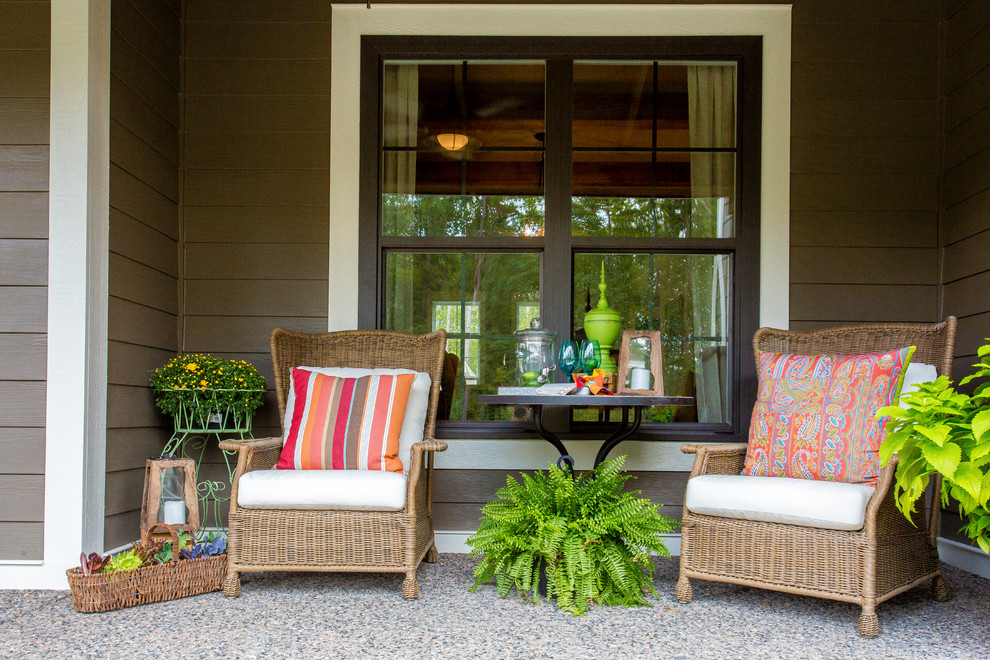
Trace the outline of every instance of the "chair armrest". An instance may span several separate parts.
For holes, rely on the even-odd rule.
[[[444,451],[448,448],[448,444],[444,441],[433,439],[427,439],[413,444],[411,448],[412,454],[431,451],[437,452]]]
[[[448,447],[446,442],[430,438],[426,438],[422,441],[414,443],[411,448],[411,463],[408,474],[406,509],[407,513],[416,513],[418,500],[425,500],[418,503],[425,505],[432,516],[432,456],[431,452],[445,451]],[[426,471],[425,479],[420,476]]]
[[[283,438],[279,437],[265,437],[267,438],[233,439],[227,439],[220,442],[219,447],[224,450],[229,451],[240,451],[246,449],[250,450],[259,449],[266,449],[272,446],[277,446],[281,447]]]
[[[879,534],[881,529],[886,529],[885,534],[897,534],[898,526],[904,526],[905,533],[912,529],[925,528],[932,548],[937,546],[941,508],[941,494],[942,476],[937,473],[930,476],[928,491],[916,504],[916,509],[910,519],[906,518],[897,507],[895,499],[896,492],[895,481],[899,458],[895,453],[891,458],[887,465],[881,469],[874,492],[867,503],[864,526],[864,531],[870,538]]]
[[[697,455],[691,472],[690,477],[706,474],[715,474],[736,475],[741,473],[744,466],[746,450],[748,445],[744,443],[733,443],[729,444],[705,444],[701,445],[687,444],[681,446],[682,453]]]
[[[237,440],[231,439],[221,441],[218,446],[225,451],[238,451],[237,465],[231,486],[230,504],[232,511],[237,505],[237,499],[238,483],[241,476],[247,472],[272,468],[278,461],[281,451],[283,437],[270,437],[266,438]]]

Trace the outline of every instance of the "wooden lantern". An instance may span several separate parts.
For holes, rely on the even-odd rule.
[[[141,540],[146,541],[152,536],[165,535],[180,531],[193,532],[199,529],[200,524],[194,459],[162,456],[148,459],[146,465],[141,515]]]
[[[643,331],[625,330],[622,335],[619,357],[616,394],[636,394],[662,396],[664,391],[661,338],[663,334],[659,331]],[[630,367],[631,349],[635,343],[636,349],[643,357],[642,366]]]

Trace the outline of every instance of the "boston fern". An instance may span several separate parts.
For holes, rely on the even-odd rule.
[[[659,515],[658,506],[632,492],[620,492],[629,476],[620,471],[626,457],[620,456],[575,479],[567,472],[551,464],[548,471],[522,475],[522,484],[509,475],[505,487],[497,491],[498,500],[485,505],[477,533],[467,540],[472,556],[482,556],[474,571],[475,581],[471,591],[494,578],[499,596],[506,597],[514,587],[520,596],[539,602],[538,588],[541,571],[545,571],[548,597],[555,597],[559,607],[575,615],[584,615],[590,604],[634,606],[647,605],[645,593],[654,593],[652,553],[670,557],[660,535],[672,531],[677,522]]]

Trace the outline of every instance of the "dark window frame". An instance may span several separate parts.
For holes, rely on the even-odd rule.
[[[728,423],[690,423],[644,424],[637,439],[676,441],[746,441],[749,414],[756,397],[756,367],[749,345],[759,323],[759,300],[762,67],[762,36],[664,37],[557,37],[363,36],[361,42],[358,328],[381,328],[384,323],[384,256],[391,249],[406,252],[466,252],[474,250],[537,252],[541,254],[541,307],[546,326],[562,337],[571,335],[573,258],[574,253],[676,253],[733,255],[729,357],[732,412]],[[730,239],[613,238],[571,236],[570,218],[571,198],[571,107],[573,60],[617,60],[734,61],[737,65],[737,106],[736,235]],[[500,59],[545,60],[547,69],[546,113],[545,236],[494,240],[481,237],[402,238],[381,236],[381,80],[385,60],[485,60]],[[530,424],[518,422],[446,421],[437,423],[438,438],[502,438],[537,437]],[[568,273],[567,286],[544,287],[547,273]],[[573,430],[585,437],[592,427],[575,423]]]

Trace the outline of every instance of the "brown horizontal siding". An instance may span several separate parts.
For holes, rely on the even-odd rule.
[[[938,15],[934,3],[857,2],[853,0],[803,1],[793,3],[792,49],[790,327],[805,329],[833,324],[873,321],[934,321],[938,315],[939,268],[937,219],[939,210],[938,55]]]
[[[240,316],[252,314],[262,309],[266,314],[284,317],[325,317],[327,313],[326,280],[190,280],[185,281],[185,313],[191,316]]]
[[[273,387],[267,337],[274,326],[319,333],[327,328],[329,159],[329,8],[283,1],[272,3],[209,2],[186,9],[185,95],[184,282],[183,349],[187,352],[206,352],[249,361],[260,369]],[[272,391],[255,419],[258,429],[280,426]]]
[[[178,275],[178,258],[177,243],[174,238],[162,233],[142,222],[115,209],[110,210],[110,251],[120,256],[142,264],[177,279]]]
[[[790,288],[791,320],[816,321],[836,321],[848,323],[893,321],[898,322],[929,322],[937,316],[938,302],[938,288],[934,283],[929,286],[907,285],[902,286],[863,284],[857,285],[833,284],[792,284]]]
[[[0,492],[4,493],[4,497],[0,499],[0,521],[9,522],[43,522],[44,516],[44,475],[20,475],[2,474],[0,478]]]
[[[871,0],[871,2],[858,2],[854,0],[799,0],[792,2],[794,25],[806,23],[824,24],[858,25],[863,24],[896,25],[904,23],[920,23],[935,24],[939,18],[937,4],[926,0]]]
[[[179,280],[179,168],[180,16],[174,7],[163,0],[150,1],[122,0],[111,5],[111,58],[109,322],[107,414],[107,452],[104,545],[109,549],[135,539],[139,530],[135,522],[140,506],[145,458],[159,453],[170,434],[169,420],[156,409],[148,381],[150,373],[178,352]]]
[[[496,491],[505,486],[507,476],[511,476],[520,482],[520,472],[511,470],[444,469],[435,471],[434,490],[434,521],[436,529],[447,530],[476,530],[482,506],[487,502],[496,500]],[[680,472],[657,472],[630,471],[633,478],[626,483],[626,490],[640,490],[642,496],[661,506],[661,514],[679,520],[682,512],[683,499],[688,473]]]
[[[957,0],[945,5],[944,44],[942,66],[942,93],[945,99],[944,142],[942,157],[943,187],[941,203],[940,246],[942,250],[942,306],[945,313],[959,316],[953,375],[957,380],[973,372],[973,364],[977,362],[976,350],[990,338],[990,240],[990,4],[982,0]],[[958,531],[962,525],[954,506],[943,512],[942,535],[967,544],[969,540]]]
[[[0,144],[47,144],[49,139],[49,102],[43,98],[6,98],[0,97]]]
[[[8,522],[0,521],[0,558],[19,561],[34,560],[42,560],[43,554],[44,526],[42,522]]]
[[[44,192],[0,192],[0,238],[48,238],[48,194]]]
[[[5,457],[4,464],[5,474],[16,474],[43,475],[45,470],[45,427],[2,427],[0,431],[0,451]]]
[[[938,279],[937,252],[929,248],[861,247],[793,247],[790,254],[791,272],[791,282],[795,284],[856,284],[867,282],[873,285],[920,285],[929,286]]]
[[[16,334],[0,334],[0,363],[4,379],[26,381],[44,381],[46,377],[47,345],[46,335],[39,333],[20,333]]]
[[[791,211],[791,247],[842,246],[852,248],[864,248],[877,247],[879,234],[884,237],[882,248],[930,248],[938,243],[938,211],[850,211],[820,210],[816,211]]]
[[[301,244],[290,249],[299,249],[303,243],[311,249],[326,248],[329,240],[327,209],[322,207],[274,207],[265,205],[250,207],[228,207],[218,206],[184,207],[184,226],[186,239],[189,243],[189,250],[221,250],[234,243],[240,244],[243,250],[247,243],[262,243],[274,250],[280,249],[276,244],[287,242]],[[201,259],[195,259],[187,266],[195,268],[210,266]],[[275,268],[276,264],[255,264],[256,268]],[[200,242],[207,245],[194,245]],[[241,268],[248,268],[244,265],[237,266]]]
[[[299,332],[326,332],[327,320],[325,316],[312,317],[248,316],[187,316],[184,320],[184,351],[188,353],[217,352],[228,351],[263,354],[269,346],[268,338],[272,329],[282,327]]]
[[[0,396],[0,492],[0,560],[42,559],[43,542],[47,344],[48,224],[50,13],[49,2],[0,2],[0,190]]]
[[[942,223],[941,227],[943,304],[945,313],[960,316],[960,322],[956,348],[956,378],[970,373],[976,350],[990,335],[990,238],[990,92],[986,89],[990,78],[990,11],[987,3],[977,0],[969,0],[946,7],[945,40],[945,58],[942,63],[946,109],[943,162]]]

